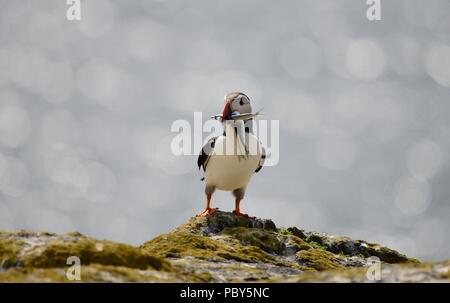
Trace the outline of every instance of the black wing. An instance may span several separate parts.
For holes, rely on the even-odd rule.
[[[214,148],[215,142],[218,137],[214,137],[208,140],[208,141],[203,147],[199,155],[197,162],[199,168],[199,170],[202,166],[204,171],[206,170],[207,163],[212,152]]]
[[[261,149],[261,159],[259,164],[255,171],[255,173],[259,172],[262,168],[264,164],[266,157],[266,153],[264,147],[261,147],[262,151]]]

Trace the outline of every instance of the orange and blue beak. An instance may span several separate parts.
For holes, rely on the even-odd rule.
[[[226,102],[225,106],[224,107],[221,119],[222,122],[226,120],[229,120],[232,114],[231,107],[231,102]]]

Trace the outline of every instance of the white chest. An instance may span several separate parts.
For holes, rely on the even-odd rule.
[[[231,147],[235,152],[239,147],[235,136],[233,133],[232,135],[222,136],[216,139],[214,150],[208,162],[205,173],[205,181],[207,185],[211,185],[221,190],[231,191],[237,189],[246,187],[259,164],[261,159],[261,152],[258,140],[254,135],[248,133],[248,142],[250,146],[255,147],[248,156],[240,155],[235,153],[223,152],[229,150]]]

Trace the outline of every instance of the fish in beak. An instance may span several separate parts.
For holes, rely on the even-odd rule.
[[[220,117],[221,122],[223,122],[227,121],[232,122],[235,128],[238,142],[239,142],[238,147],[240,151],[239,154],[240,156],[244,155],[248,155],[248,148],[246,144],[245,131],[245,126],[243,121],[241,120],[234,121],[233,117],[235,116],[239,116],[240,115],[239,111],[234,111],[233,113],[231,106],[231,102],[226,102],[221,116]]]
[[[235,123],[236,134],[238,142],[238,147],[240,151],[239,155],[241,156],[245,155],[244,158],[246,158],[249,154],[249,152],[248,141],[246,137],[245,126],[244,122],[241,120],[233,122]]]

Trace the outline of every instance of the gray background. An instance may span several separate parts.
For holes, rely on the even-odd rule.
[[[379,242],[415,257],[426,259],[441,259],[450,257],[449,215],[450,81],[450,1],[406,0],[382,1],[382,22],[367,21],[365,0],[258,1],[254,0],[200,1],[116,1],[98,0],[82,1],[82,21],[67,22],[65,1],[0,0],[0,229],[28,229],[61,232],[76,230],[97,237],[137,244],[175,227],[203,209],[203,185],[193,156],[175,157],[170,154],[170,126],[175,119],[193,120],[193,111],[202,111],[206,117],[221,111],[224,93],[241,89],[251,97],[255,108],[264,107],[265,118],[280,120],[280,162],[278,166],[265,168],[252,179],[242,210],[261,217],[270,217],[280,226],[295,226]],[[230,193],[219,193],[214,197],[213,204],[227,211],[234,207]]]

